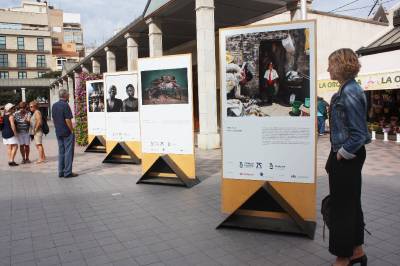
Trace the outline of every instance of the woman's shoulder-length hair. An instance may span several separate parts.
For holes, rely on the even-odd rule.
[[[348,80],[353,79],[357,76],[360,70],[361,66],[358,58],[356,54],[352,49],[348,48],[343,48],[337,50],[330,54],[329,59],[330,64],[333,72],[334,72],[336,77],[344,81]]]

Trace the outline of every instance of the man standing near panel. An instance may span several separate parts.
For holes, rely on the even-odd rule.
[[[68,91],[64,89],[59,89],[59,101],[55,103],[52,107],[52,116],[54,123],[57,139],[59,152],[58,163],[58,169],[59,177],[70,178],[78,176],[78,174],[72,172],[72,167],[74,155],[74,151],[75,139],[73,126],[71,121],[73,117],[71,110],[68,103],[69,95]]]

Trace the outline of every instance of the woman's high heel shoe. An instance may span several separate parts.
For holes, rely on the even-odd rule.
[[[358,258],[350,260],[349,266],[350,265],[354,265],[358,263],[360,263],[361,266],[367,266],[367,263],[368,259],[366,255],[364,253],[364,255]]]

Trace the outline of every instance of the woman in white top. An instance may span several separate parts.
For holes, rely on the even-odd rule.
[[[30,135],[32,136],[39,154],[39,158],[37,162],[35,163],[41,163],[45,162],[46,157],[42,143],[43,132],[42,129],[42,115],[40,111],[38,109],[38,104],[36,101],[32,101],[29,105],[30,111],[33,113],[30,119]]]
[[[5,113],[3,119],[3,126],[2,133],[3,143],[8,146],[7,147],[8,162],[9,166],[19,166],[17,165],[19,164],[15,163],[15,158],[18,148],[18,140],[17,136],[18,136],[15,120],[14,114],[15,110],[15,105],[9,103],[5,105]]]

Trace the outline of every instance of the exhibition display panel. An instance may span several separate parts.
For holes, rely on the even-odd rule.
[[[104,85],[103,80],[94,80],[86,82],[87,111],[88,127],[88,145],[85,152],[106,153],[106,145],[105,134],[106,134],[104,98]]]
[[[192,62],[190,53],[185,55],[179,55],[139,59],[138,65],[139,69],[139,94],[140,122],[142,141],[142,171],[143,175],[137,183],[172,185],[190,187],[198,183],[195,172],[194,136],[193,131],[193,95],[192,72]]]
[[[137,73],[133,72],[118,72],[114,73],[104,73],[104,85],[106,92],[104,96],[106,119],[106,141],[107,155],[103,162],[106,163],[122,163],[139,164],[141,159],[141,141],[140,134],[139,111],[138,97],[139,93],[137,88],[138,80]]]
[[[261,229],[302,234],[314,237],[316,215],[315,211],[316,201],[316,189],[315,185],[316,165],[316,36],[315,21],[304,21],[292,23],[250,26],[220,29],[221,110],[223,151],[222,190],[222,211],[229,215],[219,226]]]

